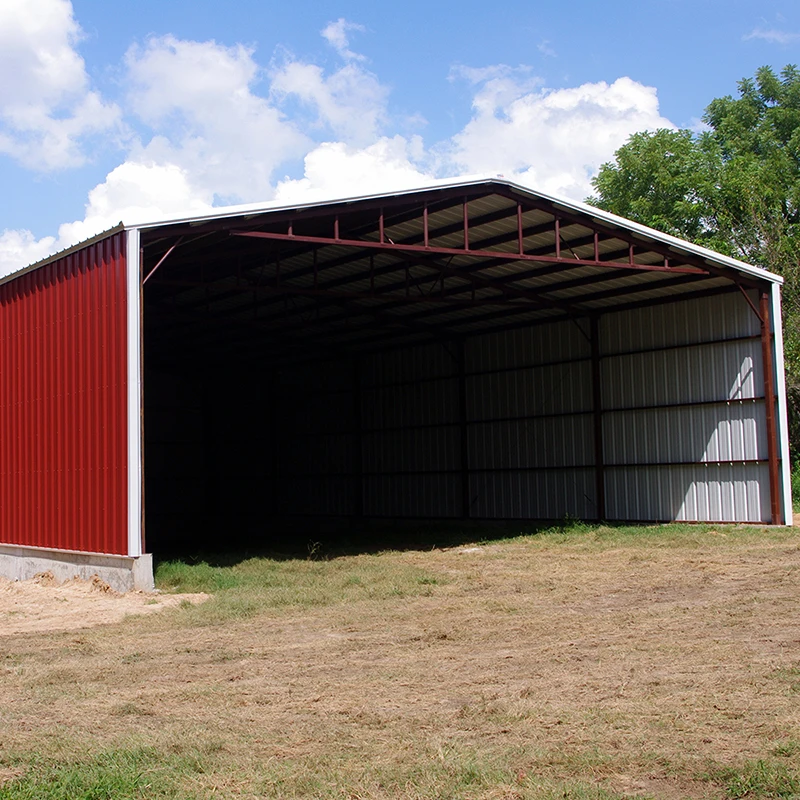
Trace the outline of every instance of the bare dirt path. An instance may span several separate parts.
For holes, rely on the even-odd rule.
[[[20,633],[65,631],[118,622],[130,615],[150,614],[164,608],[177,606],[184,601],[195,603],[205,600],[206,594],[165,595],[140,592],[117,593],[100,580],[90,581],[72,580],[59,585],[46,573],[39,578],[28,581],[10,581],[0,578],[0,636]]]

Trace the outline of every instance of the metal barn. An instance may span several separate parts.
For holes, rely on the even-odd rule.
[[[0,573],[22,578],[48,567],[63,577],[97,572],[119,587],[152,585],[151,553],[259,543],[270,534],[272,520],[308,515],[339,518],[673,520],[791,523],[791,506],[780,306],[781,277],[587,206],[559,200],[498,179],[288,208],[247,206],[190,218],[119,227],[4,279],[0,284]]]

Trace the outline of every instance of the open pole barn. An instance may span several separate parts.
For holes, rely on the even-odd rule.
[[[779,276],[581,204],[569,203],[499,179],[463,182],[412,191],[292,207],[247,206],[183,219],[119,227],[2,280],[0,293],[0,572],[21,579],[47,568],[62,576],[98,574],[120,588],[152,586],[151,555],[227,548],[267,548],[289,518],[402,519],[716,521],[791,524],[791,507]]]

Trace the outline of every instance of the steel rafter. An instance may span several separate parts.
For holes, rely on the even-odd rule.
[[[524,261],[561,265],[565,264],[642,272],[653,271],[675,274],[710,274],[707,269],[692,266],[684,267],[676,267],[640,264],[633,261],[625,262],[613,262],[590,259],[565,258],[561,256],[534,255],[468,248],[456,248],[397,244],[390,242],[361,241],[348,239],[263,232],[264,231],[232,231],[231,236],[263,239],[275,241],[304,242],[309,244],[354,247],[390,252],[425,253],[448,256],[466,256],[514,262]]]

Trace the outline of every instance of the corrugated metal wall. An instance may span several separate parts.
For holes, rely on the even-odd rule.
[[[461,504],[459,401],[459,354],[454,344],[437,344],[408,350],[395,351],[365,359],[361,369],[363,480],[363,513],[367,516],[438,517],[459,517]]]
[[[721,296],[604,316],[600,322],[604,453],[608,519],[644,520],[770,521],[770,512],[764,391],[759,320],[738,292]]]
[[[555,519],[565,517],[586,518],[596,516],[592,415],[591,349],[584,320],[581,327],[573,322],[537,326],[469,339],[466,344],[468,459],[470,482],[470,516],[496,518],[510,517]]]
[[[770,517],[765,413],[759,320],[740,294],[733,294],[601,316],[595,329],[588,319],[542,325],[274,372],[254,364],[241,371],[200,376],[146,381],[148,521],[169,531],[176,544],[182,524],[187,542],[209,521],[213,537],[226,524],[245,536],[262,536],[267,516],[296,515],[434,518],[487,518],[659,520],[769,521]],[[595,459],[601,442],[603,467],[600,481]]]
[[[127,515],[126,290],[125,233],[116,234],[0,286],[0,542],[4,543],[120,554],[127,553]]]
[[[364,357],[358,366],[348,361],[282,375],[275,386],[282,398],[280,455],[276,462],[281,507],[286,513],[445,518],[598,518],[591,328],[588,319],[507,331],[468,339]],[[759,321],[740,294],[727,295],[602,316],[599,321],[599,365],[606,518],[622,520],[708,520],[769,521],[770,515]]]

